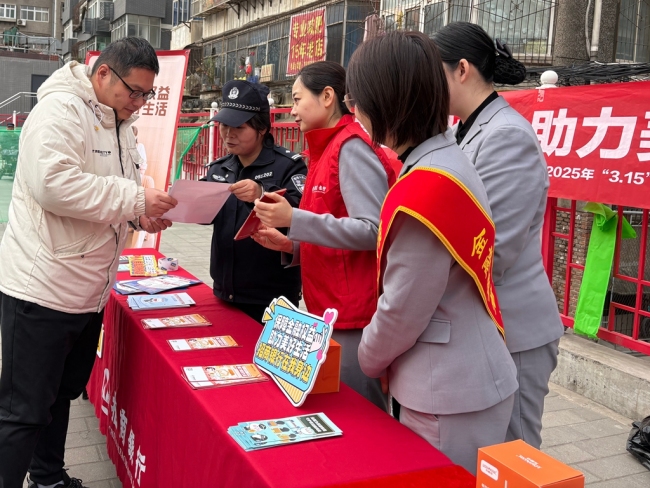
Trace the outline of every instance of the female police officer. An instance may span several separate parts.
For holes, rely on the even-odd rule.
[[[218,122],[221,137],[229,154],[211,163],[207,175],[207,182],[231,183],[231,195],[215,218],[211,252],[210,272],[214,282],[213,289],[217,297],[233,305],[257,321],[261,321],[265,307],[275,298],[282,295],[297,304],[300,297],[301,282],[299,268],[286,268],[282,265],[279,252],[261,248],[252,239],[234,240],[235,235],[253,209],[253,202],[266,191],[276,191],[282,188],[287,188],[286,198],[294,207],[299,206],[306,176],[306,167],[300,156],[275,144],[271,133],[270,109],[267,99],[269,91],[266,86],[242,81],[232,81],[224,84],[222,108],[212,120]]]

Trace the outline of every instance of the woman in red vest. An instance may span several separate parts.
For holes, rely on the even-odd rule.
[[[289,265],[301,264],[304,298],[308,311],[320,316],[327,308],[337,308],[338,316],[333,337],[342,347],[341,380],[380,407],[386,410],[387,400],[378,380],[367,378],[360,369],[357,351],[363,329],[370,321],[376,309],[376,245],[380,210],[383,199],[395,180],[395,173],[390,159],[381,148],[374,148],[367,134],[348,109],[345,100],[345,70],[337,63],[324,61],[308,65],[301,70],[292,88],[293,106],[292,113],[308,144],[309,166],[300,207],[294,210],[284,198],[273,193],[269,194],[276,203],[268,204],[257,201],[255,209],[260,219],[269,228],[259,232],[254,239],[265,247],[294,254]],[[290,227],[287,238],[274,228]]]

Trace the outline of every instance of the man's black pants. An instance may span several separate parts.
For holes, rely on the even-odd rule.
[[[0,329],[2,336],[2,367],[0,377],[0,488],[21,488],[28,470],[32,481],[45,485],[57,483],[63,479],[65,444],[69,419],[70,401],[80,396],[89,379],[94,362],[103,317],[103,313],[70,314],[53,310],[0,293]]]

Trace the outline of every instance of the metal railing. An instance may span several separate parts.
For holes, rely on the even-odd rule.
[[[40,54],[55,55],[60,48],[60,42],[51,37],[33,36],[29,36],[19,32],[12,34],[6,32],[0,36],[0,49],[12,51],[25,52],[35,52]]]
[[[16,126],[20,126],[37,101],[37,94],[33,92],[19,92],[0,103],[0,125],[5,125],[11,121]]]

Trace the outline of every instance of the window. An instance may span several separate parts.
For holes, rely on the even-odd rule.
[[[111,40],[114,41],[127,37],[127,16],[125,15],[116,20],[112,25]]]
[[[25,6],[21,6],[20,15],[21,13],[21,19],[26,20],[40,22],[49,22],[49,8],[39,7]]]
[[[444,25],[445,17],[445,2],[438,2],[436,3],[425,5],[424,16],[424,27],[423,32],[428,35],[431,36],[441,29]]]
[[[15,19],[16,17],[16,5],[14,4],[10,4],[0,3],[0,18],[6,18]]]
[[[74,38],[73,28],[73,24],[71,20],[64,27],[64,40],[70,39]]]
[[[99,17],[99,0],[90,0],[88,4],[88,9],[87,13],[86,18],[90,19],[94,19]]]
[[[118,40],[128,36],[134,36],[141,37],[149,41],[154,48],[160,48],[161,36],[161,22],[159,18],[133,15],[126,15],[115,21],[112,25],[111,37],[112,41]]]
[[[420,7],[417,7],[406,11],[405,16],[405,30],[410,31],[415,31],[419,30],[420,18]]]
[[[650,60],[650,24],[647,19],[650,17],[650,2],[647,0],[621,0],[618,24],[618,32],[616,50],[616,61],[647,62]]]
[[[189,0],[174,0],[173,4],[172,21],[172,25],[175,26],[188,21],[190,17],[189,14]]]

